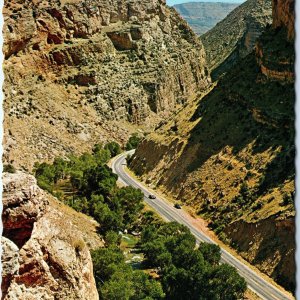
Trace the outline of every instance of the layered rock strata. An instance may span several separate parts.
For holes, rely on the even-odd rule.
[[[202,44],[176,11],[167,7],[164,0],[140,1],[123,0],[119,1],[43,1],[15,0],[6,2],[3,11],[5,23],[4,28],[4,48],[5,96],[4,109],[5,113],[4,160],[31,170],[34,160],[51,160],[54,156],[74,152],[82,152],[90,149],[95,142],[113,139],[125,144],[128,135],[139,128],[148,131],[160,120],[171,114],[188,101],[191,95],[206,88],[209,83]]]

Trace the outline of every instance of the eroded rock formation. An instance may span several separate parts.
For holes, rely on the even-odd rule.
[[[294,1],[277,1],[273,0],[273,22],[272,26],[274,30],[270,30],[267,34],[263,34],[261,39],[256,45],[256,53],[257,61],[262,73],[270,79],[272,79],[283,82],[289,81],[293,83],[295,76],[294,65],[295,59],[295,55],[293,47],[294,39]],[[276,37],[280,35],[280,39]]]
[[[36,160],[51,160],[54,156],[74,152],[82,152],[91,148],[95,142],[112,139],[125,143],[129,134],[139,127],[146,131],[187,102],[191,95],[206,88],[210,81],[205,66],[204,50],[200,41],[174,9],[167,8],[164,0],[140,1],[98,1],[94,0],[84,1],[27,1],[14,0],[6,2],[3,10],[5,22],[4,28],[5,80],[5,127],[4,160],[30,169]]]
[[[294,14],[295,8],[295,1],[293,0],[273,0],[272,4],[273,8],[273,27],[275,28],[282,27],[286,27],[287,29],[288,37],[289,39],[293,39],[295,35],[295,28],[294,24],[295,20],[295,12]]]
[[[44,192],[37,185],[33,176],[20,172],[13,174],[4,173],[3,178],[4,189],[3,194],[3,212],[2,219],[4,228],[2,242],[3,249],[2,258],[3,268],[2,299],[37,299],[99,299],[93,275],[93,268],[90,254],[82,233],[68,214],[64,212],[63,207],[59,210],[51,203],[56,200]],[[87,221],[81,216],[81,226]],[[94,243],[101,245],[101,241],[99,237]]]

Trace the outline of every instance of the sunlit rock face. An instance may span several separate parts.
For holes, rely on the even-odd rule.
[[[3,178],[3,237],[1,241],[3,249],[2,256],[3,271],[2,276],[2,299],[37,299],[90,299],[95,300],[99,299],[94,279],[92,262],[89,250],[81,234],[69,218],[50,204],[53,197],[47,194],[38,187],[34,177],[21,172],[13,174],[4,173]]]
[[[4,160],[31,169],[35,160],[50,160],[57,155],[61,155],[72,152],[83,152],[90,149],[95,142],[113,140],[125,143],[129,135],[140,127],[148,132],[162,119],[169,117],[191,98],[196,92],[206,89],[210,81],[206,68],[204,49],[200,41],[174,9],[167,7],[164,1],[53,1],[14,1],[7,1],[3,10],[5,22],[4,28],[5,80],[5,127]]]

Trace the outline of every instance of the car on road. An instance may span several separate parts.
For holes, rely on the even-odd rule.
[[[180,204],[177,203],[173,206],[177,209],[181,209],[181,208]]]
[[[147,197],[150,199],[156,199],[156,196],[152,194],[151,194]]]

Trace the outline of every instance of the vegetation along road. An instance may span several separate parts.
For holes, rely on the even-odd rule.
[[[197,243],[202,242],[215,243],[214,241],[192,225],[187,217],[187,213],[182,210],[178,210],[164,200],[156,194],[156,199],[149,199],[149,195],[152,194],[144,185],[133,178],[125,171],[126,161],[126,157],[133,154],[135,150],[131,150],[115,158],[112,163],[113,172],[119,176],[119,180],[126,185],[129,185],[141,189],[145,196],[144,198],[145,202],[167,221],[176,221],[188,227],[196,238]],[[262,278],[255,272],[225,250],[221,248],[222,257],[221,262],[227,263],[235,267],[238,271],[240,275],[244,277],[248,285],[248,288],[255,292],[260,297],[263,299],[272,300],[279,300],[294,299],[293,297],[282,291]]]

